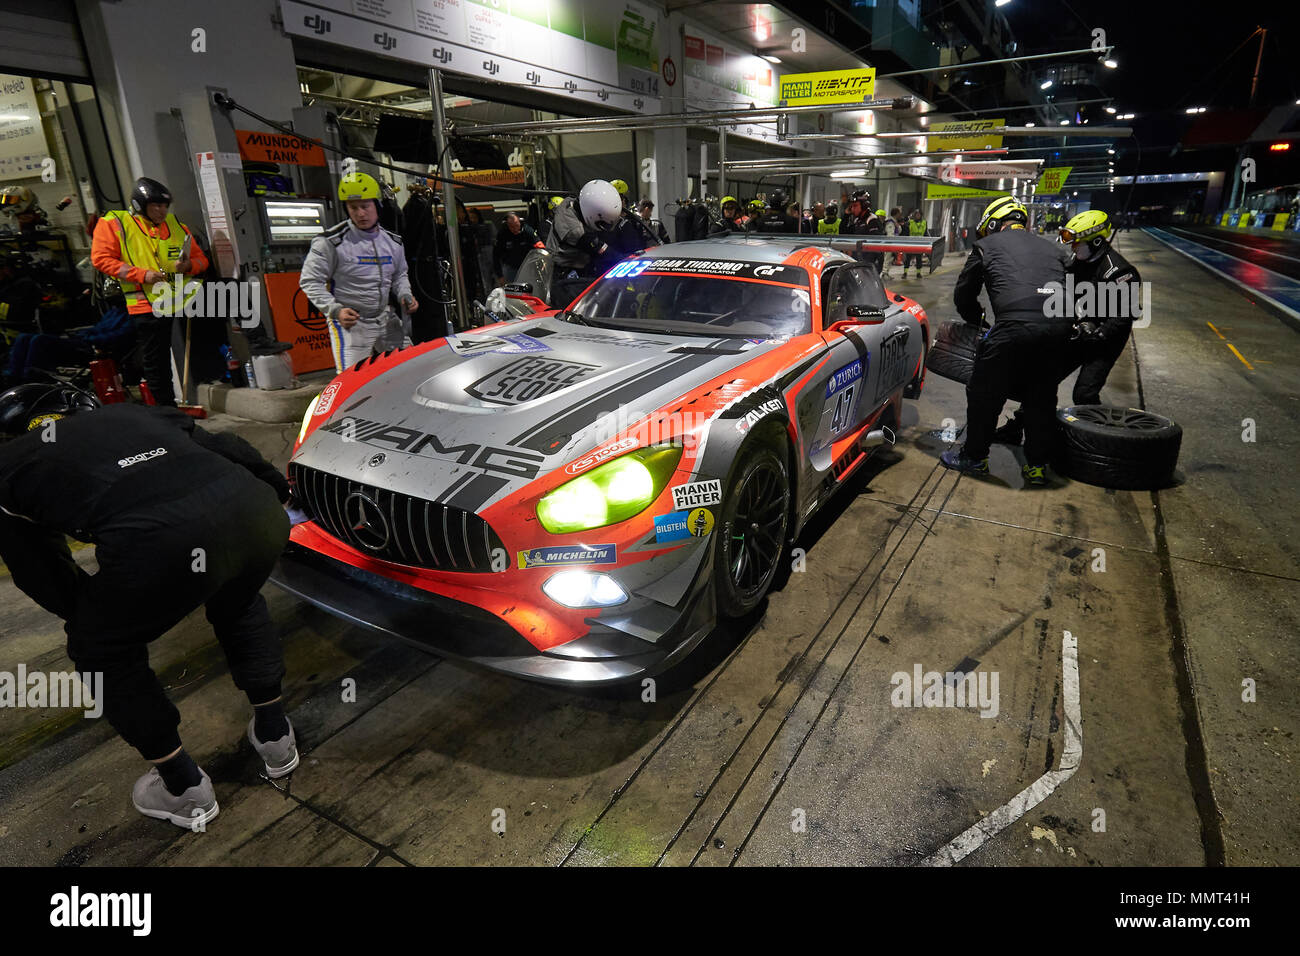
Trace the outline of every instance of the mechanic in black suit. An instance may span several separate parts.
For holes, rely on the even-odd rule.
[[[211,781],[184,749],[178,732],[179,716],[149,664],[149,645],[201,605],[221,644],[234,681],[255,708],[248,735],[271,777],[285,776],[299,764],[295,737],[281,701],[281,682],[285,672],[281,644],[260,591],[286,542],[290,523],[282,503],[291,499],[287,480],[246,442],[234,435],[206,433],[178,409],[122,404],[100,408],[93,396],[66,385],[24,384],[0,393],[0,554],[18,588],[65,621],[68,654],[81,675],[103,674],[99,703],[111,726],[154,767],[134,784],[133,803],[142,814],[196,829],[219,812]],[[95,544],[98,573],[88,574],[74,562],[64,536]]]

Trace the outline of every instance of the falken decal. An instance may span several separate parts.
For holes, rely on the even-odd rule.
[[[744,433],[766,416],[781,409],[784,404],[778,399],[772,399],[749,411],[737,421],[735,426],[737,431]]]
[[[720,480],[706,480],[671,487],[674,509],[683,510],[706,505],[715,505],[720,503],[722,497]]]
[[[627,437],[610,446],[595,451],[565,466],[565,474],[576,475],[601,462],[621,452],[637,446],[640,441],[635,437]]]
[[[554,546],[518,551],[518,568],[523,569],[569,565],[606,564],[615,564],[617,559],[615,544],[603,544],[599,545],[574,545]]]

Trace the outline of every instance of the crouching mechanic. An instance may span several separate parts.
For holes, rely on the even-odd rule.
[[[326,316],[336,370],[340,372],[377,352],[411,345],[409,318],[394,311],[389,298],[394,293],[407,314],[419,308],[411,290],[402,238],[379,225],[381,190],[375,178],[363,173],[350,173],[341,179],[338,194],[346,203],[349,218],[314,238],[301,268],[300,288],[316,308]]]
[[[1073,387],[1072,400],[1073,405],[1101,405],[1101,391],[1116,361],[1127,345],[1135,316],[1128,313],[1128,284],[1141,282],[1139,271],[1112,248],[1113,225],[1105,211],[1089,210],[1075,216],[1059,231],[1061,240],[1074,253],[1066,270],[1074,277],[1075,307],[1074,345],[1063,378],[1077,367],[1081,369]],[[995,432],[995,441],[1018,445],[1023,439],[1024,415],[1018,410],[1011,420]],[[1109,303],[1118,303],[1117,315],[1104,315]],[[1091,313],[1085,303],[1092,302]],[[1117,290],[1123,295],[1110,295]]]
[[[979,328],[984,321],[978,293],[986,286],[996,321],[979,344],[967,392],[967,429],[963,448],[946,451],[940,458],[946,467],[977,475],[988,474],[988,454],[1001,409],[1011,394],[1021,396],[1026,430],[1024,477],[1027,485],[1044,485],[1055,433],[1056,388],[1064,376],[1062,368],[1071,347],[1072,319],[1049,315],[1048,298],[1063,284],[1069,253],[1062,245],[1029,232],[1027,209],[1011,196],[1003,196],[987,205],[977,229],[978,238],[955,284],[954,303],[963,320]]]
[[[232,678],[255,709],[247,734],[271,778],[284,777],[299,765],[295,736],[280,699],[285,670],[281,645],[260,590],[288,539],[290,490],[284,477],[249,445],[235,435],[206,433],[178,409],[121,404],[100,408],[92,395],[62,384],[24,384],[0,393],[0,554],[18,588],[65,622],[68,655],[83,679],[102,674],[101,705],[110,725],[154,767],[134,783],[133,804],[142,814],[196,830],[218,814],[212,782],[181,745],[178,713],[149,665],[149,645],[202,605],[229,663]],[[95,544],[98,572],[89,575],[73,561],[65,536]]]
[[[548,301],[551,306],[565,308],[591,283],[593,265],[610,250],[600,234],[610,234],[619,223],[623,212],[622,198],[612,183],[602,180],[592,180],[584,185],[577,196],[565,198],[555,209],[552,228],[546,240],[546,248],[550,252],[554,269],[554,277]]]

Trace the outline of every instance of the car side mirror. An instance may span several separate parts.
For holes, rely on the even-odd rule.
[[[886,309],[880,307],[859,305],[848,306],[847,313],[848,318],[836,321],[830,325],[827,331],[842,333],[851,328],[867,325],[874,325],[884,323]]]

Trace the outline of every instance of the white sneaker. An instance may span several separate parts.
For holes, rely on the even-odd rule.
[[[219,808],[211,781],[208,775],[200,769],[201,779],[199,784],[189,788],[178,796],[171,793],[166,787],[157,767],[153,767],[135,782],[132,796],[133,804],[140,813],[151,818],[166,820],[185,829],[198,830],[218,815]]]

